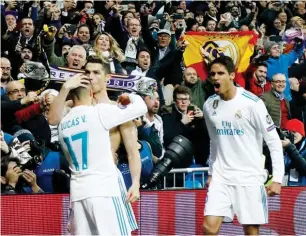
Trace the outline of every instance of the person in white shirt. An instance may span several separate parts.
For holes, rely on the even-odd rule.
[[[137,140],[137,130],[132,120],[120,125],[121,126],[114,127],[110,130],[111,146],[114,159],[114,166],[117,162],[116,153],[119,148],[120,143],[123,142],[127,152],[127,157],[129,164],[132,180],[132,184],[127,192],[121,172],[117,169],[118,175],[118,181],[120,185],[121,195],[125,204],[124,203],[129,219],[130,226],[134,231],[138,228],[131,204],[139,199],[140,193],[139,191],[140,183],[141,163]],[[85,75],[77,74],[70,78],[62,87],[59,94],[52,103],[48,115],[48,122],[52,125],[58,125],[66,111],[70,108],[64,106],[72,101],[66,101],[70,90],[85,84],[91,83],[94,95],[94,99],[95,103],[101,103],[112,104],[116,103],[109,99],[106,88],[107,79],[106,75],[110,73],[109,67],[103,63],[101,59],[97,57],[89,57],[85,69]],[[68,228],[69,230],[69,223]]]
[[[71,170],[70,191],[70,199],[72,207],[71,224],[71,231],[73,235],[130,235],[131,230],[128,217],[121,194],[116,166],[114,165],[110,139],[109,130],[114,127],[145,114],[147,109],[145,104],[140,96],[131,94],[128,95],[131,104],[125,106],[112,104],[100,104],[93,106],[93,93],[91,88],[84,85],[69,91],[74,105],[67,115],[63,117],[58,127],[59,131],[59,140],[63,151],[68,161]]]
[[[264,184],[267,178],[267,174],[262,164],[262,160],[263,138],[270,150],[273,166],[273,183],[266,189],[269,196],[280,194],[282,181],[284,173],[283,151],[280,139],[276,131],[275,126],[261,99],[240,87],[236,87],[233,82],[235,77],[235,67],[231,57],[223,56],[214,60],[211,64],[209,69],[212,82],[214,86],[216,94],[210,97],[204,104],[203,111],[209,134],[211,141],[211,151],[209,165],[209,177],[206,184],[208,188],[208,193],[204,213],[205,218],[202,227],[203,231],[205,235],[214,235],[218,234],[222,221],[227,222],[232,221],[235,213],[239,221],[243,226],[245,234],[259,235],[259,225],[268,223],[268,214],[266,190]]]

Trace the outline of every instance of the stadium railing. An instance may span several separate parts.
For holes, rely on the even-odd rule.
[[[169,175],[164,176],[163,183],[163,189],[190,189],[203,188],[207,179],[208,175],[208,167],[194,167],[192,168],[181,168],[173,169],[167,174]],[[168,186],[169,182],[170,182],[174,182],[172,186]],[[176,186],[178,182],[181,182],[180,186]],[[171,181],[169,181],[169,177],[172,178]],[[177,177],[183,179],[177,180]]]

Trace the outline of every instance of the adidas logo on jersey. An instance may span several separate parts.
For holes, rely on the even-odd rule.
[[[216,116],[217,114],[215,110],[212,114],[212,116]]]

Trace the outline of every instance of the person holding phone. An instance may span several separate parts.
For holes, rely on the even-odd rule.
[[[163,121],[164,137],[164,146],[166,147],[170,144],[174,137],[178,135],[182,135],[189,139],[193,143],[194,147],[194,156],[196,164],[206,165],[206,161],[208,157],[209,151],[209,147],[208,134],[205,128],[205,123],[203,117],[203,113],[200,108],[191,103],[191,92],[189,88],[185,86],[180,85],[174,89],[173,94],[173,99],[174,103],[170,106],[166,106],[162,108],[161,112],[161,116]]]

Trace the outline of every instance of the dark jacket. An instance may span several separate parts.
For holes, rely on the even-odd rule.
[[[174,104],[168,107],[164,106],[161,112],[161,116],[163,120],[164,134],[164,146],[167,147],[176,135],[182,135],[191,141],[194,146],[194,155],[196,163],[205,166],[209,153],[209,140],[208,133],[206,128],[204,119],[202,118],[198,119],[194,119],[194,121],[187,125],[184,125],[181,121],[182,115],[177,109]]]
[[[300,150],[293,144],[291,143],[287,146],[284,149],[284,150],[287,154],[287,155],[290,159],[290,169],[291,169],[295,168],[301,176],[306,176],[306,152],[305,137],[301,142],[303,145],[303,147],[299,147],[300,149]]]

